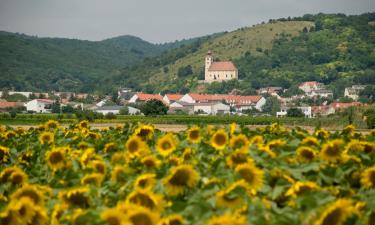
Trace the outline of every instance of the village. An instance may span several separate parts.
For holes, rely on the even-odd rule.
[[[272,116],[283,117],[296,115],[288,115],[288,110],[296,111],[302,116],[309,118],[332,115],[343,109],[354,106],[356,107],[364,105],[358,101],[360,92],[367,87],[364,85],[355,85],[345,88],[344,97],[351,101],[343,102],[334,99],[333,92],[325,87],[325,85],[316,81],[307,81],[302,83],[298,87],[299,94],[288,97],[282,97],[287,90],[280,87],[266,87],[256,90],[256,95],[218,94],[192,93],[177,93],[153,94],[133,91],[131,88],[122,88],[118,90],[117,94],[110,96],[102,96],[85,93],[61,92],[37,93],[30,92],[4,91],[0,92],[0,111],[4,112],[33,113],[71,113],[75,110],[88,110],[105,115],[116,115],[120,114],[137,115],[142,115],[140,108],[142,104],[153,99],[161,101],[168,109],[167,114],[206,115],[253,115]],[[204,61],[205,73],[205,78],[202,82],[206,83],[219,82],[224,82],[229,80],[238,79],[238,70],[232,61],[214,61],[213,53],[210,49],[205,57]],[[277,99],[277,112],[271,113],[265,109],[267,102],[270,98]],[[313,104],[317,99],[321,100],[321,104]]]

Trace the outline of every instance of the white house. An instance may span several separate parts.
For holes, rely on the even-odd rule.
[[[321,97],[328,98],[333,97],[333,92],[331,90],[323,89],[320,89],[316,90],[312,90],[311,92],[307,92],[306,95],[309,97]]]
[[[131,103],[144,102],[152,99],[156,99],[162,101],[163,101],[163,97],[161,95],[157,94],[146,94],[141,92],[137,92],[132,96],[128,102]]]
[[[282,117],[287,116],[287,113],[288,109],[292,108],[296,108],[300,109],[305,116],[305,117],[310,118],[312,117],[312,110],[311,106],[302,106],[300,107],[282,107],[280,112],[276,112],[276,116],[278,117]]]
[[[93,110],[96,112],[100,113],[104,115],[108,115],[106,114],[111,113],[115,115],[119,114],[121,109],[122,109],[127,106],[103,106],[104,107],[99,107]],[[140,114],[140,110],[133,107],[128,106],[128,111],[129,115]]]
[[[47,99],[35,99],[26,103],[25,106],[27,110],[27,111],[31,111],[39,113],[50,113],[52,108],[53,100]]]
[[[193,105],[193,109],[195,113],[204,112],[205,114],[214,115],[218,115],[229,114],[230,112],[230,106],[222,103],[196,103]]]
[[[319,90],[324,89],[324,85],[323,84],[316,81],[307,81],[309,82],[305,82],[299,85],[299,89],[303,90],[306,93],[310,92],[314,90]]]
[[[364,90],[366,86],[364,85],[352,85],[352,87],[349,87],[345,88],[344,95],[346,97],[348,97],[354,100],[358,100],[359,96],[359,92],[362,90]]]
[[[163,102],[167,104],[168,105],[169,105],[174,102],[178,101],[185,95],[179,94],[165,94],[163,98]]]
[[[190,103],[179,101],[178,101],[171,103],[169,106],[168,114],[173,114],[179,112],[184,112],[188,114],[194,114],[194,103]]]

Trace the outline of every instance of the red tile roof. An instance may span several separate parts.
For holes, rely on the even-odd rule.
[[[336,109],[345,108],[351,107],[354,106],[359,106],[363,105],[362,103],[358,102],[345,103],[333,102],[335,103],[331,103],[331,106]]]
[[[22,103],[18,102],[9,102],[3,101],[5,102],[0,102],[0,108],[12,108],[22,105]]]
[[[49,99],[36,99],[36,100],[41,102],[48,103],[52,104],[54,101]]]
[[[141,101],[145,101],[153,99],[156,99],[162,101],[163,99],[163,97],[161,95],[157,94],[147,94],[139,92],[135,94],[138,96],[138,100]]]
[[[313,86],[317,86],[319,83],[316,81],[307,81],[309,82],[305,82],[300,85],[301,86],[308,86],[312,87]]]
[[[185,95],[179,94],[166,94],[167,98],[172,101],[177,101]]]
[[[229,61],[225,61],[221,62],[213,62],[209,68],[208,70],[211,71],[233,71],[238,69],[236,67],[233,63]]]

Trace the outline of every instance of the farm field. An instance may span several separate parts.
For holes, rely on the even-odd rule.
[[[174,125],[174,130],[159,130],[157,126],[142,123],[95,127],[86,121],[62,125],[52,119],[40,125],[20,128],[0,127],[0,224],[28,224],[161,225],[196,224],[200,225],[289,224],[337,225],[350,224],[375,224],[375,130],[359,133],[354,126],[349,125],[338,131],[329,131],[322,128],[308,129],[285,127],[276,123],[251,128],[233,123],[229,125]]]

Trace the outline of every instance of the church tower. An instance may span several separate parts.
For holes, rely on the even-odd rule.
[[[211,50],[209,50],[205,58],[205,80],[206,80],[210,79],[208,77],[208,71],[210,67],[213,62],[213,55]]]

